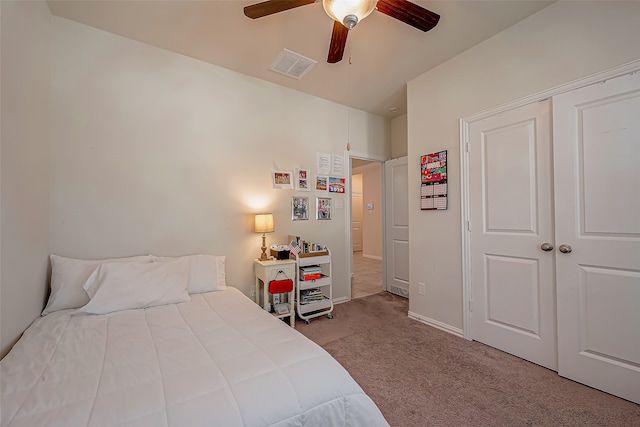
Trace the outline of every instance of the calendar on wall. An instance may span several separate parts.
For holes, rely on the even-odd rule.
[[[447,209],[448,190],[447,189],[447,150],[442,151],[421,156],[421,210],[443,210]]]

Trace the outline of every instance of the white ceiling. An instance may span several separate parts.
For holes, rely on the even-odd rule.
[[[416,77],[545,7],[553,2],[540,0],[456,1],[431,1],[417,0],[413,2],[442,15],[439,24],[432,30],[425,33],[376,11],[350,31],[343,61],[334,65],[326,62],[333,21],[327,16],[319,2],[254,20],[244,17],[243,7],[261,1],[225,0],[191,1],[185,0],[162,1],[83,0],[47,0],[53,14],[261,79],[372,113],[391,118],[406,112],[406,83]],[[277,73],[268,69],[283,48],[319,61],[300,81]]]

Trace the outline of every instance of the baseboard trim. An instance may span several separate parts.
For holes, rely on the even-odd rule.
[[[332,300],[334,305],[337,304],[344,303],[349,301],[351,300],[347,297],[341,297],[339,298],[335,298]]]
[[[408,316],[413,319],[425,324],[436,328],[444,331],[464,339],[464,335],[462,330],[443,323],[409,311]]]
[[[393,285],[390,285],[388,289],[386,290],[392,293],[401,297],[407,298],[411,297],[408,289],[401,288],[397,286]]]
[[[363,253],[362,257],[365,258],[377,260],[381,261],[384,259],[380,256],[371,255],[365,254]]]

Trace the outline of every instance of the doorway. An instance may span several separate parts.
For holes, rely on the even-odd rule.
[[[351,158],[351,210],[352,260],[351,299],[357,299],[384,291],[383,244],[382,162],[355,158]]]

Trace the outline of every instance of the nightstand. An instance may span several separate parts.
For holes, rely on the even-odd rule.
[[[262,284],[262,306],[265,310],[269,310],[270,306],[268,287],[269,282],[272,280],[288,278],[295,282],[296,264],[296,260],[271,260],[263,261],[255,259],[254,263],[255,279],[255,302],[260,305],[260,287]],[[288,293],[289,313],[280,315],[273,313],[274,317],[283,318],[289,317],[289,323],[293,328],[295,324],[295,313],[294,289]]]

